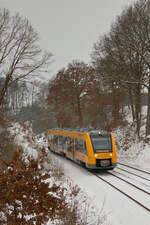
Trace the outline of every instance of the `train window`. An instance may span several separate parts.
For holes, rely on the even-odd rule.
[[[54,145],[57,147],[58,145],[58,136],[54,135],[53,140]]]
[[[48,141],[51,141],[51,135],[48,135]]]
[[[63,136],[62,139],[62,147],[63,149],[67,149],[67,137]]]
[[[63,136],[58,136],[58,146],[59,148],[63,148]]]
[[[60,137],[61,147],[62,149],[66,149],[66,137],[62,136]]]
[[[53,136],[55,135],[52,134],[48,134],[48,141],[52,141],[53,140]]]
[[[104,135],[98,136],[100,135],[94,135],[96,136],[92,136],[91,138],[94,150],[94,151],[101,150],[112,150],[112,144],[110,135]]]
[[[73,139],[69,137],[66,137],[66,145],[67,151],[72,152],[73,152]]]
[[[48,134],[48,138],[49,146],[53,151],[53,139],[54,135],[50,134]]]
[[[56,147],[60,148],[64,148],[65,150],[65,137],[64,136],[60,136],[54,135],[53,140],[54,143]]]
[[[87,154],[86,144],[84,140],[80,139],[76,139],[76,143],[75,141],[76,145],[75,143],[76,149],[76,151],[81,152],[85,154]]]

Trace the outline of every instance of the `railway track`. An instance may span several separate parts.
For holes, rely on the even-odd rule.
[[[150,192],[146,191],[132,183],[114,173],[114,171],[108,172],[110,171],[106,172],[104,173],[106,174],[98,173],[93,173],[96,177],[109,185],[113,188],[115,189],[127,197],[131,200],[135,202],[135,203],[139,205],[147,211],[150,212]]]
[[[123,168],[117,166],[114,170],[110,171],[105,171],[105,173],[101,173],[95,172],[95,173],[91,171],[91,173],[99,179],[111,186],[113,188],[121,193],[128,198],[133,201],[141,207],[148,212],[150,212],[150,173],[146,171],[141,170],[133,167],[132,166],[132,170],[138,171],[142,174],[136,174],[136,172],[131,171],[127,171],[129,170],[124,168],[131,168],[131,167],[121,163],[118,163],[118,165],[123,166],[125,167]],[[132,175],[137,177],[142,180],[147,182],[148,185],[149,183],[149,190],[143,189],[143,187],[139,187],[138,184],[134,184],[128,180],[125,174],[121,174],[121,173],[117,171],[119,170],[123,172],[126,172],[126,174]],[[149,177],[144,177],[144,175],[145,174]],[[127,177],[131,180],[132,182],[131,177]]]
[[[130,185],[136,188],[136,189],[138,189],[138,190],[142,191],[148,194],[148,195],[150,195],[150,186],[147,186],[145,185],[145,189],[144,189],[144,184],[143,185],[140,185],[140,183],[138,183],[137,181],[133,181],[132,178],[128,177],[125,176],[125,175],[117,172],[118,171],[106,172],[127,183]],[[148,188],[149,187],[149,190],[147,190]],[[146,188],[147,187],[147,189]],[[141,178],[140,178],[141,179]]]
[[[118,167],[117,166],[117,170],[124,171],[126,173],[131,174],[144,180],[149,181],[150,181],[150,178],[147,178],[140,175],[134,172],[129,171],[129,170]]]
[[[150,172],[147,171],[143,169],[140,169],[136,167],[126,164],[118,162],[117,165],[119,165],[129,168],[133,169],[133,170],[141,172],[141,173],[150,175]]]
[[[138,182],[139,184],[139,186],[143,186],[143,188],[149,190],[150,193],[150,173],[148,171],[142,170],[138,168],[128,165],[122,163],[118,163],[117,167],[115,168],[114,172],[118,172],[118,174],[120,174],[128,179],[129,179],[133,182],[131,183],[135,183],[136,186],[137,184]]]

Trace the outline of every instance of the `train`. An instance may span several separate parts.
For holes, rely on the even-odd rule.
[[[113,169],[116,167],[117,163],[117,157],[115,141],[112,132],[102,131],[98,129],[74,129],[54,128],[48,130],[48,149],[53,152],[60,154],[72,160],[77,163],[81,164],[82,165],[86,168],[90,170],[96,170],[100,169],[107,170]]]

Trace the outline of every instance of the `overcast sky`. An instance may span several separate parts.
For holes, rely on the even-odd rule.
[[[51,66],[51,75],[54,75],[56,72],[64,67],[73,60],[81,60],[87,63],[90,63],[90,55],[94,44],[98,39],[102,35],[108,32],[112,23],[115,19],[117,15],[120,15],[124,7],[135,2],[134,0],[0,0],[1,8],[5,8],[9,9],[11,13],[19,12],[21,16],[28,18],[33,26],[38,32],[41,40],[40,41],[41,48],[50,52],[53,53],[55,62]]]

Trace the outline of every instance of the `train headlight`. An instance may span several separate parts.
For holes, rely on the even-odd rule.
[[[98,154],[94,154],[95,158],[99,157],[98,156]]]
[[[111,158],[112,157],[112,153],[110,153]]]

